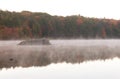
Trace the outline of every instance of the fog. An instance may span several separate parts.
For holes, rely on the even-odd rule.
[[[21,67],[41,66],[45,66],[50,64],[53,63],[59,63],[63,62],[75,64],[73,63],[81,63],[86,61],[101,60],[111,59],[115,57],[120,57],[120,40],[116,40],[112,39],[113,40],[50,40],[51,45],[25,45],[27,46],[22,45],[18,45],[18,43],[22,40],[12,41],[0,41],[0,68],[5,68],[16,67],[20,66]]]

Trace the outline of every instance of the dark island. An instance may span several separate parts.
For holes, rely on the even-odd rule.
[[[32,39],[23,41],[18,44],[19,45],[50,45],[50,43],[48,39],[44,38],[40,39]]]

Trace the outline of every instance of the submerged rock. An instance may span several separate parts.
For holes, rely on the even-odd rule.
[[[43,38],[41,39],[36,39],[26,40],[19,43],[18,45],[50,45],[50,43],[48,39]]]

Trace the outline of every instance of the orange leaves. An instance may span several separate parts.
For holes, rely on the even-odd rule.
[[[0,30],[0,37],[3,39],[8,39],[12,37],[18,38],[14,36],[17,36],[18,32],[17,34],[14,28],[10,28],[4,27],[4,28]]]
[[[118,22],[118,21],[111,19],[110,21],[109,19],[109,24],[116,26],[117,26]]]
[[[76,21],[78,26],[82,24],[83,22],[81,18],[78,18],[77,21]]]

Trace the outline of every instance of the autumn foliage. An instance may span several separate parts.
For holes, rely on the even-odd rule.
[[[16,12],[4,11],[0,10],[0,39],[16,39],[33,38],[49,37],[52,38],[120,38],[120,20],[109,19],[101,18],[92,18],[84,17],[79,15],[67,16],[66,17],[60,16],[52,16],[46,13],[34,12],[25,11],[21,12]]]

